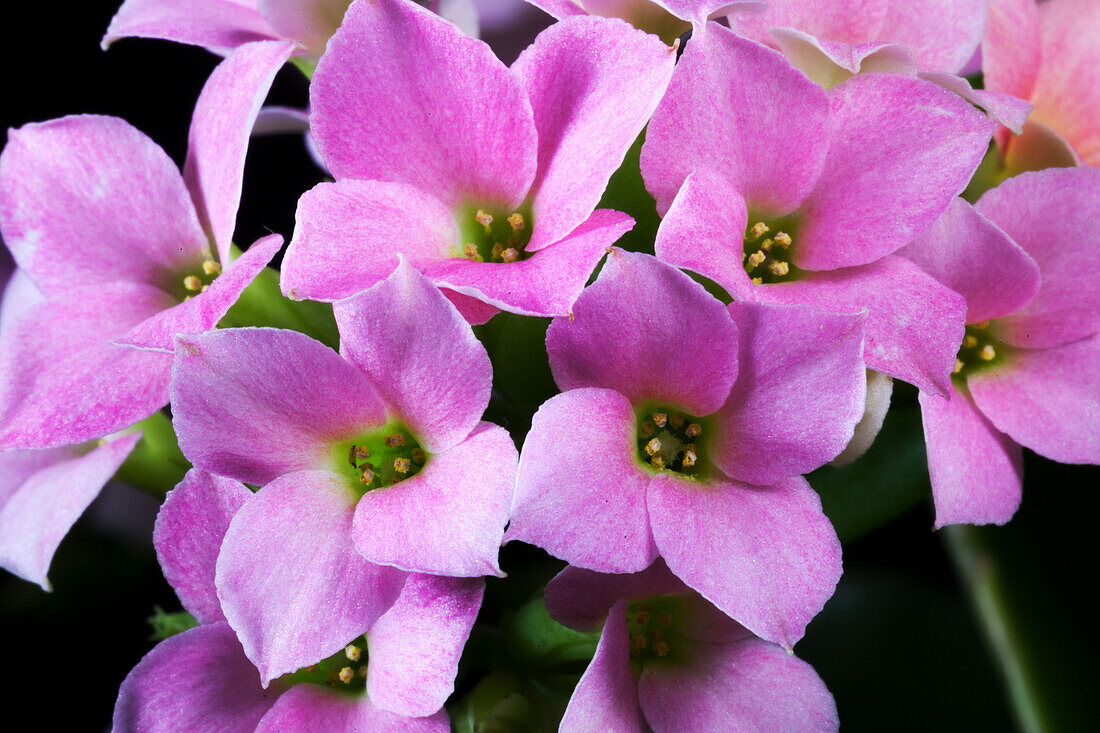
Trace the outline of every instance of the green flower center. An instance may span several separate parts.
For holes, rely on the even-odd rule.
[[[333,450],[333,460],[338,472],[346,476],[349,484],[361,493],[390,486],[415,475],[423,468],[429,457],[409,430],[399,423],[391,422],[382,427],[351,440],[338,443]]]
[[[637,414],[637,443],[638,459],[654,469],[671,471],[688,476],[696,476],[705,471],[704,448],[706,421],[671,408],[657,407],[651,409],[646,407]]]
[[[743,266],[754,284],[769,284],[794,280],[798,278],[800,272],[790,261],[791,249],[794,244],[797,223],[791,215],[768,221],[751,216],[744,237]]]
[[[165,290],[182,302],[204,291],[209,287],[222,271],[222,267],[214,256],[207,256],[201,263],[178,274],[166,284]]]
[[[631,662],[640,666],[653,661],[668,662],[676,661],[685,652],[681,644],[676,644],[681,635],[680,630],[684,616],[682,605],[678,596],[659,596],[630,604],[627,609],[627,622],[630,656]]]
[[[361,693],[365,690],[367,669],[367,648],[365,634],[359,637],[339,652],[322,661],[281,677],[280,681],[288,685],[307,683],[321,685],[344,692],[356,694]]]
[[[524,260],[530,255],[524,250],[531,237],[533,220],[529,206],[524,205],[513,212],[494,207],[469,207],[457,215],[461,240],[455,256],[481,262],[509,263]]]
[[[953,369],[953,376],[963,380],[969,374],[1000,362],[1003,358],[1006,347],[994,338],[989,329],[989,321],[983,322],[966,326],[966,332]]]

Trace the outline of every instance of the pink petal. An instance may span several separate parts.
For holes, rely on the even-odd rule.
[[[638,695],[648,724],[658,733],[692,730],[724,731],[836,731],[839,725],[836,706],[832,696],[811,666],[777,646],[754,637],[728,644],[692,644],[690,663],[682,665],[648,665],[643,669],[638,685]]]
[[[47,591],[52,590],[46,576],[50,563],[59,545],[76,521],[122,464],[141,437],[140,433],[122,436],[99,446],[82,456],[57,456],[57,462],[45,466],[28,477],[8,496],[0,497],[0,566],[29,581],[36,583]]]
[[[806,626],[833,593],[841,573],[840,544],[816,494],[802,477],[792,477],[765,489],[730,481],[712,480],[702,485],[661,473],[651,481],[647,499],[654,540],[672,572],[709,601],[758,636],[789,649],[802,637]]]
[[[239,509],[230,525],[217,560],[216,585],[223,612],[239,638],[249,659],[255,664],[265,687],[274,678],[331,656],[361,634],[394,602],[405,580],[404,572],[366,562],[354,549],[351,536],[355,498],[337,475],[324,471],[303,471],[276,478]]]
[[[974,400],[997,429],[1005,433],[1015,441],[1053,460],[1066,463],[1100,463],[1100,367],[1100,336],[1093,336],[1084,340],[1048,349],[1020,349],[1008,354],[1003,364],[971,375],[968,382]]]
[[[697,416],[708,415],[723,404],[737,375],[737,329],[719,302],[683,273],[647,255],[633,253],[612,249],[596,282],[577,299],[571,317],[554,319],[547,332],[547,349],[555,380],[563,390],[592,386],[616,390],[635,405],[648,401],[675,407]]]
[[[574,565],[607,572],[636,572],[648,567],[657,555],[650,533],[644,496],[651,477],[636,460],[636,419],[630,401],[614,391],[602,389],[576,389],[555,396],[543,404],[535,414],[521,453],[510,524],[504,541],[522,540],[540,547]]]
[[[446,712],[440,711],[429,717],[421,718],[410,718],[385,711],[375,706],[368,695],[350,696],[330,691],[319,685],[303,684],[294,687],[281,697],[277,703],[255,728],[256,733],[286,733],[290,731],[324,730],[351,733],[449,733],[450,725]]]
[[[486,351],[460,313],[432,283],[403,260],[388,278],[357,296],[335,305],[334,312],[340,333],[342,357],[366,373],[382,397],[430,453],[443,453],[465,439],[479,422],[489,402],[493,370]]]
[[[599,202],[611,176],[622,163],[626,153],[654,111],[672,75],[676,52],[657,38],[616,20],[581,17],[564,20],[543,31],[512,66],[512,73],[519,78],[532,104],[538,142],[538,172],[532,186],[534,226],[528,251],[538,250],[563,238],[588,218]]]
[[[1006,181],[982,197],[975,209],[1003,230],[1038,263],[1042,282],[1038,292],[1023,309],[997,323],[998,337],[1008,343],[1031,348],[1042,348],[1070,342],[1100,331],[1100,282],[1092,275],[1100,266],[1100,203],[1100,171],[1089,168],[1054,169],[1020,175]]]
[[[897,252],[916,264],[941,283],[965,297],[967,306],[966,322],[973,323],[1001,317],[1020,310],[1034,297],[1040,286],[1040,268],[1032,258],[1003,232],[962,199],[955,199],[947,210],[927,233]]]
[[[706,444],[712,460],[727,476],[761,486],[813,470],[836,457],[852,439],[854,428],[863,415],[866,395],[864,362],[862,358],[865,315],[840,315],[805,306],[774,306],[751,303],[732,303],[728,309],[739,331],[741,371],[724,406],[714,415],[714,433]]]
[[[0,334],[13,327],[17,319],[32,306],[42,302],[45,298],[24,271],[16,267],[6,282],[0,301]],[[8,257],[7,249],[2,249],[0,253],[1,257]]]
[[[163,0],[125,0],[112,20],[100,45],[105,49],[119,38],[132,37],[155,38],[202,46],[222,55],[230,53],[232,49],[249,42],[277,38],[276,33],[255,8],[255,4],[236,0],[205,0],[201,3],[176,3]]]
[[[281,275],[281,289],[289,298],[333,301],[351,296],[387,277],[403,255],[414,267],[423,268],[437,260],[453,256],[460,236],[453,215],[438,199],[411,186],[375,181],[342,180],[335,183],[321,183],[299,197],[295,230],[284,259]]]
[[[222,329],[195,336],[179,336],[171,387],[174,424],[182,451],[196,467],[259,486],[292,471],[329,467],[334,445],[387,422],[385,407],[365,374],[327,347],[298,332],[270,328]]]
[[[442,289],[444,296],[454,305],[465,320],[472,326],[482,325],[487,322],[494,316],[501,312],[500,309],[469,296],[447,289]]]
[[[867,310],[864,359],[868,367],[911,383],[928,392],[946,394],[956,354],[963,337],[966,308],[965,299],[941,284],[904,258],[889,256],[866,266],[811,274],[800,281],[755,287],[757,298],[765,302],[794,304],[799,303],[814,304],[837,313],[854,313]]]
[[[683,181],[692,172],[705,166],[724,178],[745,198],[749,209],[760,214],[785,214],[795,209],[812,190],[824,163],[829,143],[828,102],[823,91],[776,52],[739,38],[722,26],[712,23],[700,28],[685,51],[667,91],[648,128],[640,164],[647,188],[656,199],[659,213],[666,212]]]
[[[921,70],[958,73],[972,57],[983,37],[986,23],[988,0],[925,0],[917,4],[906,0],[894,0],[886,3],[888,8],[877,38],[901,44],[912,50]]]
[[[980,89],[973,89],[968,81],[961,76],[937,72],[920,73],[920,78],[933,82],[957,94],[973,104],[983,108],[990,117],[1007,127],[1016,134],[1020,134],[1027,119],[1033,109],[1033,105],[1025,100],[1005,93]]]
[[[1003,524],[1012,518],[1020,503],[1022,479],[1022,453],[1019,446],[1008,437],[995,429],[975,405],[968,392],[964,389],[955,391],[949,400],[936,395],[919,394],[928,460],[928,466],[936,512],[935,528],[961,523],[974,524]]]
[[[986,33],[981,44],[984,84],[986,89],[1008,93],[1025,99],[1030,98],[1040,66],[1041,52],[1038,5],[1034,0],[990,0]]]
[[[234,515],[252,496],[252,492],[240,483],[192,468],[178,486],[169,492],[158,514],[153,534],[153,541],[162,570],[186,609],[202,624],[225,620],[215,588],[215,567],[222,542]]]
[[[485,202],[512,209],[524,200],[535,175],[537,137],[530,104],[518,79],[496,58],[486,44],[463,35],[456,27],[427,10],[398,0],[379,0],[350,6],[339,31],[333,36],[311,82],[311,125],[319,149],[329,169],[338,178],[375,179],[409,184],[433,195],[449,206]]]
[[[802,221],[791,262],[805,269],[822,270],[870,263],[894,251],[925,231],[965,187],[986,151],[995,124],[959,97],[930,82],[894,74],[859,75],[829,91],[835,134],[818,184],[803,206]]]
[[[458,577],[502,576],[497,557],[509,515],[516,472],[517,452],[507,431],[490,423],[481,423],[466,440],[444,452],[431,454],[422,470],[414,476],[392,486],[367,492],[358,503],[353,528],[356,550],[371,562],[399,567],[406,570]]]
[[[391,608],[377,620],[368,633],[369,659],[367,679],[367,691],[374,705],[388,711],[413,717],[429,715],[439,710],[453,691],[460,657],[480,608],[485,585],[484,579],[459,579],[422,575],[410,575],[400,596]]]
[[[896,44],[870,43],[849,44],[829,41],[795,29],[782,27],[770,29],[775,44],[794,65],[826,90],[860,72],[898,73],[912,75],[917,72],[916,62],[907,48]]]
[[[27,125],[9,132],[9,140],[0,157],[0,232],[18,263],[47,295],[60,295],[76,287],[126,281],[164,287],[175,283],[178,273],[198,265],[209,255],[209,246],[177,167],[158,145],[121,119],[85,114]]]
[[[630,646],[626,618],[626,601],[619,601],[610,610],[594,656],[577,685],[560,724],[559,733],[587,733],[591,731],[614,731],[618,733],[642,733],[646,730],[638,703],[638,686],[630,665],[629,650]]]
[[[767,8],[759,12],[737,14],[729,16],[730,27],[740,34],[764,44],[771,41],[770,30],[777,27],[795,28],[814,36],[846,44],[866,43],[874,39],[886,16],[888,1],[880,0],[769,0]]]
[[[115,432],[149,416],[168,402],[168,380],[172,356],[113,345],[110,341],[173,302],[167,294],[156,288],[142,284],[119,283],[78,289],[33,307],[0,337],[0,448],[41,447],[84,442]]]
[[[217,67],[206,82],[195,107],[190,128],[188,153],[184,168],[184,178],[194,200],[199,219],[216,246],[222,264],[231,260],[230,248],[241,192],[246,152],[253,124],[277,71],[284,65],[294,47],[293,43],[271,41],[243,45]]]
[[[657,558],[648,568],[639,572],[615,574],[599,573],[569,565],[547,583],[544,597],[547,610],[555,620],[571,628],[582,631],[595,631],[609,615],[609,610],[620,600],[634,601],[664,595],[679,595],[691,592],[683,582],[673,575],[661,558]]]
[[[283,687],[278,684],[266,690],[260,686],[255,669],[245,656],[231,628],[223,622],[198,626],[162,641],[138,663],[122,683],[114,711],[113,730],[158,732],[213,730],[250,733],[283,692]]]

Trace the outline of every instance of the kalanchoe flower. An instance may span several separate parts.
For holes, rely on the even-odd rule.
[[[114,716],[114,730],[170,731],[187,730],[268,731],[316,729],[368,731],[448,731],[449,725],[441,706],[452,690],[460,654],[480,603],[484,581],[409,575],[392,570],[379,592],[362,599],[361,616],[364,638],[351,640],[328,656],[265,685],[221,612],[215,585],[216,562],[223,539],[236,513],[253,497],[247,488],[236,482],[194,469],[168,497],[158,516],[154,540],[164,574],[200,625],[160,643],[134,668],[122,684]]]
[[[865,357],[868,367],[912,383],[926,391],[945,391],[963,327],[964,304],[961,298],[893,252],[927,230],[966,185],[986,150],[994,124],[962,100],[939,87],[916,78],[890,74],[859,75],[826,91],[795,70],[781,55],[712,22],[693,36],[649,128],[641,156],[642,175],[664,218],[655,245],[659,258],[714,279],[737,299],[787,303],[811,303],[839,312],[868,311]]]
[[[500,308],[523,314],[553,315],[566,313],[607,247],[633,225],[624,213],[595,209],[611,176],[650,116],[670,77],[675,57],[671,48],[621,21],[587,17],[567,19],[548,28],[508,69],[483,42],[461,36],[452,26],[411,3],[398,0],[354,3],[318,68],[311,86],[312,130],[319,149],[336,182],[320,184],[299,200],[296,229],[283,264],[282,288],[289,297],[337,301],[389,275],[401,254],[447,292],[471,321],[484,321]]]
[[[244,47],[217,68],[206,84],[195,109],[183,177],[161,148],[122,119],[79,115],[12,130],[0,160],[0,231],[20,268],[46,296],[0,338],[0,448],[52,446],[79,443],[115,432],[155,412],[166,403],[173,334],[201,332],[213,328],[282,244],[277,234],[261,239],[234,261],[230,249],[250,125],[275,74],[291,50],[288,43],[256,43]]]
[[[329,654],[363,631],[359,605],[393,568],[457,577],[501,575],[497,558],[511,499],[517,455],[508,432],[480,419],[490,395],[491,367],[487,354],[453,305],[421,275],[403,262],[391,276],[359,296],[336,305],[342,355],[296,332],[273,329],[228,329],[180,339],[171,388],[175,425],[183,452],[198,468],[264,487],[234,517],[218,559],[217,585],[224,612],[266,682]]]
[[[671,42],[691,29],[693,22],[702,23],[711,17],[729,10],[746,10],[756,13],[767,5],[762,0],[526,0],[558,19],[579,15],[587,15],[622,18],[638,28],[658,35],[667,42]]]
[[[812,667],[775,645],[757,638],[679,581],[659,558],[645,571],[627,575],[609,575],[568,567],[552,580],[546,588],[546,606],[551,615],[564,625],[583,631],[603,630],[596,654],[576,688],[560,725],[563,733],[608,729],[621,733],[650,730],[660,733],[691,730],[832,731],[838,728],[836,705]]]
[[[1094,276],[1100,257],[1100,171],[1089,169],[1054,169],[1017,176],[990,191],[973,207],[958,199],[929,233],[900,252],[967,298],[967,329],[958,354],[950,400],[928,394],[920,397],[936,513],[936,526],[957,523],[1004,523],[1011,518],[1019,504],[1021,491],[1021,444],[1053,460],[1069,463],[1100,463],[1100,288]]]
[[[613,250],[598,279],[575,303],[574,318],[556,318],[547,332],[547,349],[556,382],[564,391],[539,407],[523,447],[507,539],[531,542],[574,565],[602,572],[636,572],[648,567],[659,553],[678,577],[757,635],[790,648],[833,591],[840,572],[840,546],[817,496],[800,475],[832,459],[846,446],[863,411],[864,371],[861,360],[864,317],[832,314],[808,306],[782,307],[737,302],[726,308],[685,275],[651,257]]]

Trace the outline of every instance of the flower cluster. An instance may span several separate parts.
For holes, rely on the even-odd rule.
[[[536,712],[565,731],[836,730],[837,708],[820,677],[791,652],[842,577],[841,542],[805,475],[831,462],[857,462],[881,426],[895,378],[918,388],[937,525],[1007,523],[1021,502],[1022,446],[1061,463],[1100,463],[1100,287],[1090,272],[1100,250],[1100,129],[1094,87],[1069,78],[1100,73],[1100,49],[1083,46],[1070,23],[1100,28],[1100,14],[1076,0],[931,2],[814,0],[531,0],[556,18],[509,67],[477,35],[472,2],[392,0],[233,1],[125,0],[103,42],[137,35],[200,45],[224,57],[197,99],[183,174],[152,140],[119,118],[75,115],[13,129],[0,157],[0,232],[14,262],[0,317],[0,566],[47,589],[50,558],[81,513],[118,470],[171,448],[192,467],[164,499],[153,535],[158,561],[195,626],[159,642],[124,680],[115,710],[115,730],[448,730],[461,713],[479,730],[509,720],[512,691],[494,695],[493,624],[482,603],[491,584],[520,583],[556,634],[574,634],[583,654],[557,650],[567,703]],[[241,250],[232,243],[247,144],[276,71],[290,61],[310,78],[308,132],[329,179],[302,194],[279,270],[268,267],[284,242],[274,233]],[[493,384],[502,361],[546,358],[557,392],[504,426],[486,417],[524,407]],[[610,180],[633,172],[661,223],[634,251],[616,245],[636,220],[604,203]],[[504,318],[546,327],[544,353],[485,348],[485,329]],[[501,547],[524,542],[559,560],[556,577],[500,558]]]

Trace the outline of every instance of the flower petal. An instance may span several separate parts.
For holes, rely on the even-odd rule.
[[[853,437],[842,453],[829,463],[835,467],[842,467],[852,463],[868,451],[880,431],[891,403],[893,381],[891,377],[871,369],[867,369],[867,397],[863,415],[855,427]]]
[[[678,595],[690,592],[689,588],[671,572],[661,558],[657,558],[648,568],[639,572],[614,574],[600,573],[569,565],[547,583],[544,597],[547,610],[555,620],[571,628],[582,631],[593,631],[599,628],[616,602],[623,599],[630,601],[665,595]]]
[[[167,3],[162,0],[125,0],[112,20],[100,45],[105,49],[116,40],[127,37],[156,38],[205,47],[224,56],[243,43],[277,38],[275,31],[256,9],[254,3],[243,3],[236,0],[205,0],[201,4],[189,3]]]
[[[410,718],[385,711],[375,706],[368,695],[350,696],[331,691],[316,685],[304,684],[290,688],[255,728],[255,733],[284,733],[289,731],[329,730],[350,733],[448,733],[451,729],[446,712],[442,710],[428,717]]]
[[[986,89],[1002,92],[1026,99],[1031,97],[1041,61],[1041,46],[1038,4],[1033,0],[990,0],[986,32],[981,44],[983,80]]]
[[[1009,129],[1018,136],[1021,131],[1034,106],[1025,100],[1012,95],[985,89],[974,89],[964,77],[940,72],[925,72],[919,74],[920,78],[937,84],[957,94],[971,103],[984,109],[989,116]]]

